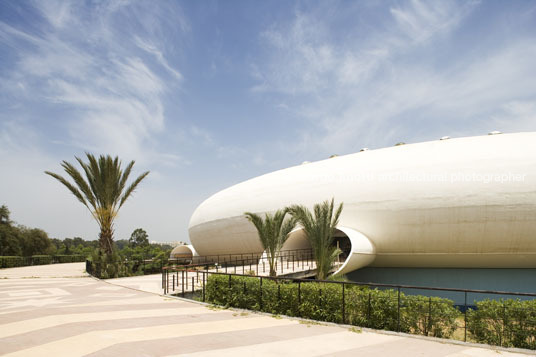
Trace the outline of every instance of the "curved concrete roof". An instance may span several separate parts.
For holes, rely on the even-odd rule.
[[[536,138],[536,132],[473,137],[434,141],[366,151],[284,169],[254,178],[216,193],[201,204],[191,217],[189,231],[192,244],[200,255],[251,252],[262,252],[254,227],[242,216],[245,211],[261,213],[274,211],[292,204],[303,204],[310,207],[333,196],[337,202],[345,202],[339,225],[363,234],[375,246],[376,256],[372,264],[376,266],[493,267],[536,267]]]

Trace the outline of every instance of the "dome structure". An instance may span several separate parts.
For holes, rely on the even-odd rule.
[[[189,226],[190,241],[199,255],[263,253],[255,228],[243,215],[247,211],[262,214],[299,203],[310,208],[315,204],[333,198],[344,206],[337,229],[337,242],[347,247],[344,262],[340,270],[344,273],[364,267],[509,268],[536,268],[536,132],[479,136],[401,145],[336,157],[280,170],[251,179],[218,192],[203,202],[192,215]],[[309,247],[302,230],[298,228],[291,235],[283,249],[296,249]]]
[[[179,245],[172,250],[170,254],[170,259],[174,260],[183,261],[192,261],[193,257],[198,255],[195,249],[192,245],[188,245],[182,244],[184,245]]]

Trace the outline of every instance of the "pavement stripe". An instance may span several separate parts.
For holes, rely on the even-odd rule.
[[[85,322],[71,323],[66,324],[12,336],[6,338],[0,339],[0,349],[1,353],[9,353],[41,345],[62,339],[75,336],[93,331],[99,331],[123,329],[152,327],[162,325],[179,324],[183,325],[194,323],[215,321],[230,320],[235,319],[240,317],[232,317],[231,313],[226,313],[222,312],[215,314],[190,314],[178,316],[165,316],[145,318],[135,318]],[[137,342],[128,342],[129,345]],[[151,336],[155,339],[159,336]],[[122,354],[111,354],[117,356]],[[176,338],[170,340],[178,340]]]
[[[244,355],[251,356],[290,356],[295,357],[296,355],[309,356],[319,356],[325,354],[330,354],[349,349],[363,347],[378,344],[385,344],[400,339],[400,337],[388,335],[376,334],[364,332],[359,335],[352,332],[344,331],[318,336],[314,336],[283,341],[270,342],[225,349],[216,349],[194,353],[170,355],[176,357],[184,356],[225,357],[227,356],[232,357]]]
[[[86,356],[87,357],[120,356],[139,357],[148,357],[146,356],[158,357],[181,353],[186,354],[214,349],[220,349],[237,347],[257,344],[261,343],[297,339],[304,337],[318,336],[320,338],[326,338],[331,333],[339,332],[342,330],[336,326],[314,325],[289,325],[272,327],[251,329],[239,331],[215,333],[168,339],[158,339],[117,344],[101,350]]]
[[[67,314],[94,313],[112,311],[124,311],[140,309],[140,310],[159,309],[169,309],[194,307],[190,304],[170,303],[162,301],[158,302],[153,301],[143,304],[125,304],[94,306],[66,307],[65,306],[53,307],[48,307],[47,309],[29,310],[8,313],[4,312],[0,318],[0,325],[14,322],[32,319],[49,316]]]
[[[209,310],[204,307],[199,307],[168,309],[134,310],[123,311],[103,312],[75,314],[71,314],[55,315],[26,320],[10,323],[0,325],[2,328],[0,331],[0,338],[3,338],[42,329],[69,323],[96,321],[114,320],[121,319],[146,317],[144,318],[163,316],[176,316],[190,314],[199,314],[218,313]]]
[[[30,357],[34,356],[39,357],[45,356],[66,357],[72,357],[81,356],[121,343],[136,341],[150,340],[149,336],[153,336],[159,338],[169,338],[235,331],[266,327],[279,326],[294,324],[298,323],[290,320],[281,320],[265,317],[252,317],[252,318],[185,324],[175,324],[141,328],[124,329],[101,331],[95,331],[56,341],[5,355],[7,357],[14,357],[19,356]]]

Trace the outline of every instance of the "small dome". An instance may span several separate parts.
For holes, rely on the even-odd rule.
[[[441,140],[446,140],[450,139],[450,136],[444,136],[439,139]]]

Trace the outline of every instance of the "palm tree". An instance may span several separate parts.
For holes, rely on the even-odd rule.
[[[268,255],[268,259],[270,270],[270,276],[277,276],[275,266],[281,250],[289,235],[296,225],[296,220],[292,218],[285,220],[285,216],[287,215],[287,210],[278,210],[273,214],[266,213],[264,219],[256,214],[248,212],[244,213],[247,219],[255,225],[262,245]]]
[[[321,280],[325,279],[329,273],[340,251],[337,247],[332,244],[334,240],[333,235],[343,208],[342,202],[334,213],[334,198],[330,202],[326,200],[320,204],[315,204],[313,208],[314,214],[304,206],[300,205],[294,205],[289,208],[289,211],[296,220],[302,225],[312,249],[317,271],[317,278]]]
[[[69,162],[63,161],[61,165],[74,182],[73,184],[60,175],[48,171],[44,172],[53,177],[63,184],[77,199],[89,209],[93,217],[99,225],[100,230],[99,239],[100,248],[109,255],[113,252],[113,242],[114,222],[119,210],[125,202],[132,194],[140,182],[148,175],[149,171],[144,172],[139,176],[126,188],[126,183],[135,162],[131,161],[123,171],[118,157],[113,158],[109,155],[105,156],[101,155],[98,159],[91,154],[86,153],[88,163],[83,162],[80,158],[75,157],[85,173],[85,177]]]

